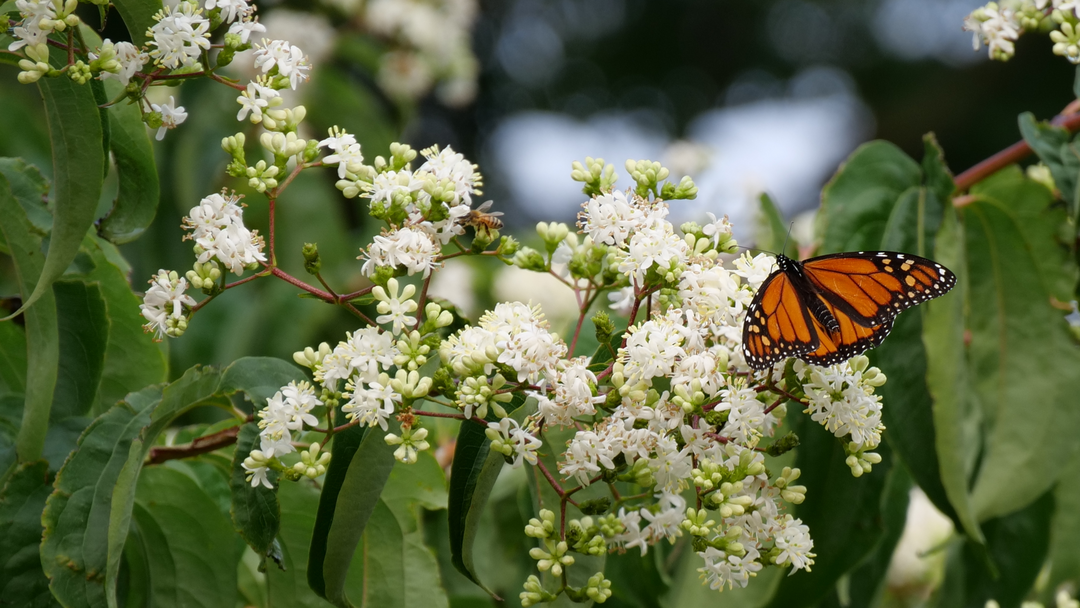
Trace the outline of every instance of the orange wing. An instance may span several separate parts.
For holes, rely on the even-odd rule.
[[[802,263],[803,272],[818,291],[823,299],[858,325],[865,327],[879,326],[890,320],[901,311],[948,292],[955,284],[956,276],[943,266],[929,259],[897,252],[851,252],[816,257]]]
[[[746,361],[754,369],[765,369],[788,357],[797,357],[816,365],[831,365],[848,359],[880,344],[892,329],[894,317],[901,311],[944,294],[955,285],[956,276],[943,266],[925,258],[896,252],[850,252],[816,257],[800,263],[781,257],[781,267],[764,282],[747,311],[743,335],[743,345]],[[832,327],[830,316],[837,322],[834,332],[825,326]]]
[[[820,343],[814,320],[791,281],[783,272],[778,270],[763,283],[747,311],[744,324],[743,341],[744,352],[747,362],[755,369],[765,369],[786,358],[814,351],[819,348]]]
[[[799,355],[804,361],[821,366],[827,366],[842,362],[881,344],[892,329],[894,319],[890,316],[880,324],[870,327],[866,327],[855,323],[853,319],[825,301],[826,307],[838,322],[840,330],[831,333],[823,327],[817,319],[813,320],[820,339],[820,345],[816,350]]]

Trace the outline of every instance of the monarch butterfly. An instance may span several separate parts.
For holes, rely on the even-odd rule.
[[[831,365],[848,359],[880,344],[891,330],[896,315],[908,308],[946,293],[955,285],[956,276],[945,267],[929,259],[896,252],[847,252],[816,257],[800,262],[779,254],[775,257],[779,268],[765,280],[747,310],[743,331],[744,358],[753,369],[763,370],[788,357],[796,357],[816,365]]]

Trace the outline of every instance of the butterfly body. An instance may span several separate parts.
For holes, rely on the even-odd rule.
[[[743,348],[746,361],[753,369],[765,369],[788,357],[798,357],[813,364],[830,365],[843,361],[881,343],[888,334],[898,313],[919,303],[944,294],[955,285],[955,275],[943,266],[925,258],[897,252],[848,252],[817,257],[800,262],[780,254],[777,258],[778,269],[764,281],[747,311],[743,334]]]

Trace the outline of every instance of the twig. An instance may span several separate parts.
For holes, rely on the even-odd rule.
[[[955,177],[954,181],[958,192],[964,192],[977,183],[1007,166],[1023,159],[1033,152],[1030,146],[1024,141],[1020,141],[984,160]],[[1058,115],[1052,122],[1055,125],[1063,128],[1070,132],[1074,132],[1080,129],[1080,114]]]
[[[211,452],[236,442],[241,425],[237,425],[207,436],[196,438],[189,444],[178,446],[160,446],[150,449],[149,464],[159,464],[171,460],[192,457]]]

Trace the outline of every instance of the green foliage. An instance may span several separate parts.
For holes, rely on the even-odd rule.
[[[884,443],[879,449],[884,461],[875,465],[873,473],[862,478],[855,478],[846,471],[844,446],[829,434],[817,432],[816,425],[808,416],[792,412],[788,414],[794,418],[793,428],[802,440],[797,452],[796,465],[804,472],[799,481],[807,487],[807,495],[815,498],[795,507],[794,514],[815,531],[816,564],[811,572],[783,578],[767,606],[771,608],[798,606],[813,606],[830,592],[841,576],[870,557],[895,523],[886,521],[883,498],[892,465],[892,456]]]
[[[260,558],[264,559],[274,553],[274,542],[281,524],[281,515],[276,490],[279,478],[275,471],[268,473],[268,478],[276,489],[270,489],[261,485],[254,487],[246,479],[245,470],[241,465],[257,444],[259,429],[253,422],[241,426],[237,441],[231,468],[230,482],[233,526]]]
[[[371,518],[380,505],[380,496],[394,466],[393,447],[385,442],[380,432],[361,432],[358,437],[354,434],[352,454],[348,454],[349,448],[335,453],[331,465],[337,465],[336,470],[328,471],[320,503],[308,566],[308,580],[313,590],[336,606],[348,607],[353,605],[347,596],[346,585],[349,568]],[[396,425],[391,425],[391,433],[396,429]]]
[[[933,136],[927,136],[922,168],[891,144],[876,142],[863,146],[852,155],[823,191],[821,209],[818,214],[821,254],[855,249],[900,251],[933,258],[935,237],[952,190],[952,181]],[[872,352],[876,365],[887,371],[890,381],[880,389],[884,401],[894,406],[882,408],[887,431],[885,437],[936,507],[954,520],[958,518],[942,483],[936,447],[936,428],[932,420],[932,401],[925,382],[928,368],[925,351],[919,338],[924,332],[921,307],[916,311],[900,315],[895,324],[891,338]],[[858,225],[852,223],[852,217],[864,218]]]
[[[972,336],[968,351],[987,435],[972,493],[973,508],[980,519],[1004,516],[1026,506],[1048,490],[1060,476],[1061,468],[1026,464],[1069,460],[1079,447],[1074,438],[1080,433],[1080,410],[1070,405],[1070,396],[1080,392],[1080,377],[1073,372],[1080,366],[1080,353],[1070,338],[1064,318],[1050,303],[1056,273],[1067,272],[1061,256],[1049,257],[1034,246],[1035,241],[1052,239],[1052,225],[1035,223],[1051,202],[1044,190],[1014,188],[1013,182],[1023,179],[1016,170],[1008,170],[972,190],[976,200],[963,209],[971,301],[980,305],[970,307],[966,322]],[[1043,407],[1030,408],[1030,396],[1038,394]]]

